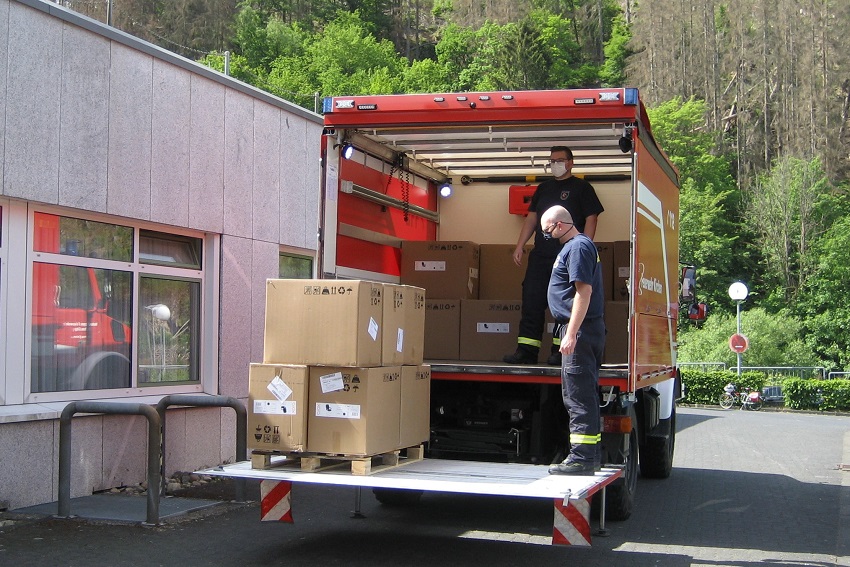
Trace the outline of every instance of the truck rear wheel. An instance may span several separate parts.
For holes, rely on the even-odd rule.
[[[633,409],[629,411],[632,419],[632,428],[628,440],[628,447],[622,456],[624,469],[622,479],[613,483],[607,488],[606,497],[606,517],[613,521],[622,521],[628,519],[632,513],[634,498],[636,491],[639,471],[638,462],[638,440],[637,423]]]
[[[382,505],[399,507],[417,505],[424,491],[420,490],[407,490],[395,489],[373,488],[373,493],[375,497]]]
[[[647,436],[645,442],[640,448],[640,471],[642,476],[649,478],[656,478],[661,479],[669,477],[672,471],[676,429],[676,416],[674,404],[670,418],[663,420],[658,427],[662,432],[666,430],[666,434],[652,437]]]

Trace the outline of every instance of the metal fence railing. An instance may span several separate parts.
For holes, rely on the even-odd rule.
[[[679,362],[677,366],[684,367],[694,367],[699,369],[704,372],[710,370],[726,370],[727,366],[725,362]]]

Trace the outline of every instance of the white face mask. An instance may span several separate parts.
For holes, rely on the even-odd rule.
[[[557,178],[561,177],[566,174],[567,170],[565,164],[561,162],[553,162],[550,166],[553,176]]]

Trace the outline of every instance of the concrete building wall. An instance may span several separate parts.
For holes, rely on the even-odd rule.
[[[322,127],[319,116],[111,28],[43,0],[0,0],[0,198],[52,205],[165,227],[202,232],[219,240],[217,312],[203,314],[218,321],[217,375],[202,378],[205,392],[247,400],[248,363],[261,361],[266,278],[277,277],[281,246],[315,252],[320,182],[319,145]],[[65,403],[0,405],[0,502],[16,508],[57,499],[59,416]],[[73,419],[72,497],[145,480],[148,423],[140,416],[86,416]],[[229,408],[169,409],[166,436],[168,474],[235,459],[235,413]],[[148,397],[143,400],[154,405],[158,398]]]

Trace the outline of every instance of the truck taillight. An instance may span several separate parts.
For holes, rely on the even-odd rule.
[[[632,426],[631,418],[628,416],[607,415],[603,417],[603,427],[602,431],[605,433],[620,433],[627,434],[631,432]]]

